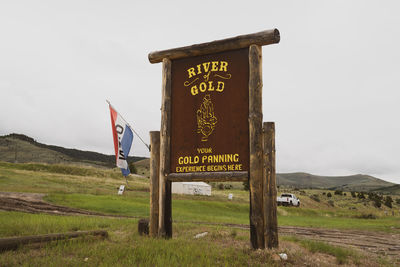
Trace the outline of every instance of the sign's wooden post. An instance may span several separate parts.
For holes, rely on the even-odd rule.
[[[151,150],[150,155],[150,212],[149,233],[151,237],[158,237],[159,209],[159,186],[160,152],[160,131],[150,131],[150,146]]]
[[[160,145],[160,156],[159,193],[159,223],[158,228],[159,236],[166,237],[172,237],[172,232],[165,226],[172,223],[171,214],[171,207],[167,207],[171,205],[171,201],[165,201],[171,198],[170,182],[169,185],[166,178],[169,172],[170,160],[170,145],[171,99],[171,61],[165,57],[162,61],[162,97],[161,120]]]
[[[165,210],[165,222],[164,220],[165,236],[167,238],[172,238],[172,182],[168,180],[166,182],[166,187]]]
[[[175,181],[249,181],[250,189],[250,212],[251,244],[254,249],[265,248],[264,234],[265,230],[264,198],[266,181],[263,172],[262,94],[262,46],[279,43],[280,35],[278,29],[273,29],[256,33],[184,47],[152,52],[148,56],[151,63],[163,62],[162,100],[160,142],[159,199],[159,214],[158,235],[164,237],[172,237],[171,183]]]
[[[249,51],[249,140],[250,162],[249,178],[250,192],[250,234],[252,246],[256,249],[260,248],[264,248],[264,226],[263,191],[262,142],[262,47],[255,45],[251,45]]]
[[[278,247],[278,237],[277,214],[277,204],[276,200],[277,196],[276,183],[275,155],[275,126],[274,122],[267,122],[263,124],[264,162],[264,175],[265,179],[264,192],[264,231],[265,247],[271,248]]]

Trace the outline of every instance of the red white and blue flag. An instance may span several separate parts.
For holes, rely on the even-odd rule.
[[[130,171],[128,165],[127,160],[131,147],[133,139],[133,134],[132,130],[126,121],[113,109],[111,105],[109,105],[111,116],[112,131],[113,135],[114,144],[116,159],[116,163],[117,167],[121,168],[122,174],[125,176],[129,175]]]

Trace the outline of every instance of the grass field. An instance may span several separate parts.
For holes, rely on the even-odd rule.
[[[173,240],[151,239],[137,235],[137,218],[111,218],[76,216],[59,216],[0,211],[0,237],[64,232],[81,230],[104,229],[110,233],[110,237],[104,241],[93,238],[81,238],[71,241],[60,241],[44,245],[40,249],[20,248],[19,250],[0,253],[0,266],[29,265],[59,265],[78,266],[88,264],[92,266],[165,265],[207,266],[280,265],[274,258],[277,253],[286,252],[289,256],[288,265],[295,265],[312,260],[323,255],[322,264],[352,264],[370,266],[369,262],[390,266],[390,262],[384,258],[365,259],[359,252],[347,249],[342,249],[325,243],[289,237],[281,237],[279,250],[257,252],[250,249],[248,230],[230,228],[219,225],[198,224],[193,222],[249,224],[249,209],[248,192],[240,189],[240,184],[235,184],[231,190],[217,190],[213,188],[213,197],[173,195],[173,205],[174,235]],[[117,188],[125,182],[120,175],[118,170],[101,170],[90,168],[56,165],[0,163],[0,191],[46,193],[45,200],[51,203],[109,214],[142,217],[149,217],[149,203],[148,179],[137,177],[129,179],[129,190],[122,196],[117,196]],[[398,214],[399,206],[394,203],[395,216],[386,215],[389,210],[386,206],[379,209],[373,207],[369,202],[354,199],[349,195],[326,198],[323,190],[306,190],[297,192],[302,202],[302,208],[278,207],[278,225],[283,226],[298,226],[343,229],[352,229],[400,233],[400,218]],[[210,232],[204,239],[193,239],[194,235],[205,231]],[[377,219],[362,219],[364,214],[373,214]],[[319,202],[309,197],[316,194],[321,198]],[[233,201],[226,198],[230,192],[234,195]],[[333,207],[329,201],[335,202]]]

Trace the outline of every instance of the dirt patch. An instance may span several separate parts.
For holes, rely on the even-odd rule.
[[[119,217],[125,217],[123,216],[118,216],[108,215],[96,212],[89,211],[56,205],[42,201],[45,194],[31,193],[0,192],[0,210],[11,211],[15,211],[33,213],[45,213],[59,215],[89,215],[96,216]]]

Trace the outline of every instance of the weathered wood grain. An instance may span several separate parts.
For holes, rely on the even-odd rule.
[[[162,74],[162,97],[161,120],[160,143],[160,161],[159,184],[160,189],[159,192],[159,236],[166,237],[166,229],[165,225],[166,221],[173,219],[167,217],[166,210],[170,209],[170,207],[166,207],[167,204],[171,205],[171,202],[167,203],[166,200],[168,191],[168,187],[166,177],[169,172],[170,164],[170,144],[171,106],[171,61],[166,58],[163,59]]]
[[[156,51],[149,53],[148,58],[151,63],[156,63],[161,62],[165,57],[171,60],[183,58],[203,55],[244,48],[248,47],[253,44],[260,46],[272,44],[279,43],[280,39],[280,34],[278,29],[273,29],[250,34],[242,35],[235,37],[199,44],[177,48],[159,51]]]
[[[149,229],[151,237],[158,237],[159,209],[159,184],[160,162],[160,131],[150,131],[150,149],[151,147],[150,156],[150,222]]]
[[[263,143],[262,136],[262,48],[257,45],[251,45],[249,49],[249,140],[250,162],[249,182],[250,188],[250,238],[253,249],[264,248],[264,230],[263,201],[263,168],[262,147]]]
[[[264,234],[265,246],[269,248],[275,248],[279,246],[278,237],[277,212],[277,201],[276,203],[277,195],[276,183],[275,144],[275,126],[274,122],[267,122],[263,124],[263,139],[264,147],[263,145],[264,155],[264,175],[265,179],[264,192]]]
[[[248,179],[248,172],[246,171],[238,171],[234,172],[207,172],[185,173],[171,173],[167,176],[167,180],[169,181],[176,182],[185,181],[189,182],[196,181],[206,181],[210,182],[213,181],[217,182],[232,181],[247,181]]]

